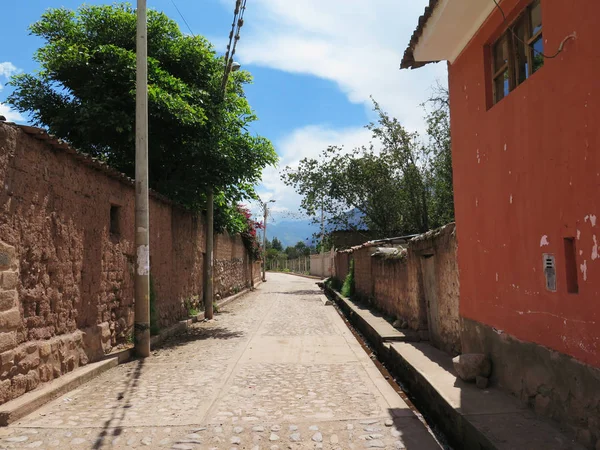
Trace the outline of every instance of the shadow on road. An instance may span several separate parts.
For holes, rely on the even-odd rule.
[[[175,335],[166,339],[154,349],[156,350],[163,349],[169,349],[189,344],[198,341],[209,339],[215,339],[224,340],[238,338],[244,336],[244,333],[240,331],[233,331],[223,327],[216,327],[206,328],[197,326],[193,326],[181,334]]]
[[[319,289],[315,289],[313,290],[299,290],[295,291],[279,292],[273,292],[276,294],[290,295],[301,296],[319,295],[323,292]]]
[[[144,364],[144,359],[134,361],[134,367],[128,372],[128,381],[124,390],[115,394],[116,398],[119,402],[119,406],[115,408],[110,419],[105,421],[99,434],[92,448],[96,450],[106,447],[110,447],[112,443],[112,439],[120,435],[123,431],[121,425],[124,419],[127,409],[132,408],[131,399],[138,385]]]

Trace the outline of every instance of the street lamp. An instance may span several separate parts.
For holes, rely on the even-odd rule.
[[[264,212],[264,219],[263,242],[263,261],[262,265],[263,271],[262,281],[266,283],[266,252],[267,228],[268,206],[269,203],[274,203],[276,200],[270,200],[264,203],[263,202]]]

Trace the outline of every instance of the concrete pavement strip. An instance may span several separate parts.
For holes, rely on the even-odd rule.
[[[354,302],[325,286],[326,292],[333,298],[353,325],[365,335],[379,357],[404,386],[416,405],[428,419],[442,430],[454,448],[463,450],[585,450],[571,436],[558,430],[558,425],[537,416],[528,408],[521,405],[519,401],[497,388],[479,389],[473,384],[462,382],[455,374],[450,356],[425,342],[397,341],[397,336],[391,330],[392,326],[375,312]]]

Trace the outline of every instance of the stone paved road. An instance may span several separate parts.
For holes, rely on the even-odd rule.
[[[134,361],[120,366],[45,406],[12,426],[0,430],[0,448],[102,449],[107,448],[237,449],[353,449],[374,448],[420,450],[439,449],[431,435],[384,379],[333,308],[322,304],[314,280],[282,274],[269,274],[269,281],[254,292],[228,305],[214,322],[197,324],[186,334],[168,342],[145,361]]]

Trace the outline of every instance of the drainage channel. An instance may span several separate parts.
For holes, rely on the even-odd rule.
[[[339,307],[335,301],[333,301],[333,306],[336,310],[348,328],[360,344],[363,350],[367,353],[378,369],[394,390],[415,414],[440,446],[443,450],[453,450],[451,446],[447,443],[447,440],[443,433],[433,424],[429,422],[417,408],[407,393],[407,390],[399,384],[383,363],[378,358],[376,354],[371,348],[367,341],[363,336],[346,317],[344,313]]]

